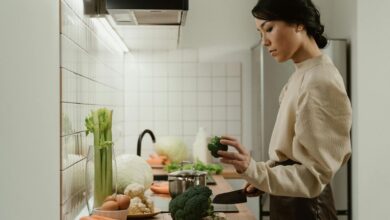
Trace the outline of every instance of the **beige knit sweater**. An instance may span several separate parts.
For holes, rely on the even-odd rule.
[[[330,59],[325,54],[296,64],[296,70],[292,75],[283,89],[280,96],[280,106],[270,143],[269,150],[270,160],[265,162],[256,162],[252,159],[248,168],[241,176],[253,185],[263,191],[274,195],[300,197],[314,197],[319,195],[327,184],[331,181],[338,169],[349,159],[351,151],[350,134],[352,115],[351,105],[346,93],[342,78]],[[290,159],[301,163],[290,166],[273,166],[275,161],[283,161]]]

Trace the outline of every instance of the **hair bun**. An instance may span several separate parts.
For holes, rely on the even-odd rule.
[[[318,31],[317,29],[318,34],[322,35],[324,32],[324,25],[321,24],[319,20],[318,21],[319,26],[318,24]]]
[[[328,41],[326,37],[320,34],[318,36],[317,34],[314,38],[318,47],[321,49],[325,47],[327,45]]]

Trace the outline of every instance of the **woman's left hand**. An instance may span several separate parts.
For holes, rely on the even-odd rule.
[[[238,142],[235,138],[227,136],[222,136],[220,142],[222,144],[228,145],[233,147],[239,152],[220,151],[216,152],[223,158],[220,161],[223,163],[232,164],[235,168],[238,173],[242,173],[246,171],[246,170],[249,166],[251,159],[249,152]]]

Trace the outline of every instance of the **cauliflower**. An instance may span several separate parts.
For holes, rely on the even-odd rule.
[[[130,199],[129,214],[133,215],[144,214],[152,213],[154,210],[154,204],[152,199],[148,196],[144,195],[145,191],[145,187],[142,185],[137,183],[133,183],[128,185],[125,189],[125,195],[126,195],[130,196],[131,200]]]
[[[138,183],[132,183],[128,185],[127,186],[124,191],[124,194],[130,196],[130,198],[138,197],[143,198],[145,190],[145,187],[142,185]]]
[[[131,199],[129,209],[129,214],[135,215],[140,214],[145,214],[152,213],[153,211],[153,206],[150,206],[150,203],[148,202],[143,201],[140,197],[135,197]],[[151,201],[149,197],[148,199]]]
[[[152,199],[150,197],[146,196],[144,198],[144,202],[146,205],[151,211],[152,212],[154,212],[154,203]]]

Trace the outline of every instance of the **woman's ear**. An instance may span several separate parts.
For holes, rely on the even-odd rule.
[[[300,24],[296,26],[296,32],[300,32],[304,30],[304,26],[301,24]]]

